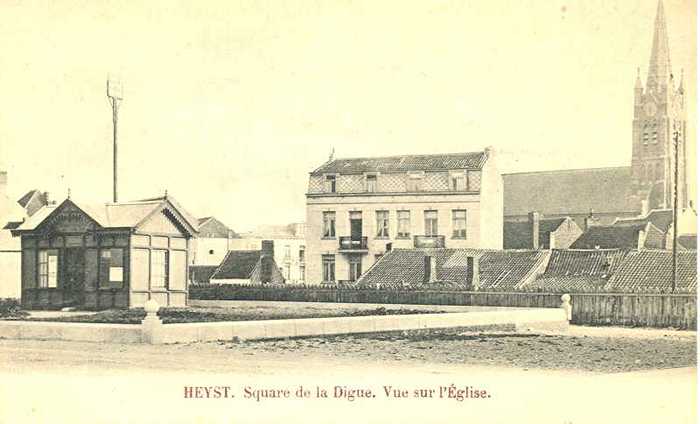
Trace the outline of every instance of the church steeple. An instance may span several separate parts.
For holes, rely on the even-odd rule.
[[[647,202],[649,208],[668,208],[673,204],[674,182],[674,174],[677,165],[679,176],[678,186],[679,206],[684,207],[688,200],[685,144],[686,136],[686,113],[683,82],[683,78],[674,78],[671,67],[669,41],[663,2],[659,0],[655,20],[646,86],[642,88],[638,70],[634,93],[634,111],[632,157],[632,174],[637,195]],[[674,137],[678,134],[678,162],[676,165]]]
[[[659,0],[657,10],[654,28],[652,47],[649,65],[646,88],[648,90],[653,90],[662,86],[667,86],[671,73],[671,69],[669,45],[663,1]]]

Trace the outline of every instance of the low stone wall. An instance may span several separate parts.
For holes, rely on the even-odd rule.
[[[54,340],[112,343],[142,343],[142,329],[140,325],[122,324],[71,323],[57,322],[22,321],[0,321],[0,338],[15,339]]]
[[[464,312],[429,314],[373,316],[356,317],[296,319],[234,322],[194,323],[161,325],[153,334],[153,343],[166,343],[229,340],[257,340],[298,337],[417,330],[428,329],[463,328],[496,325],[513,325],[518,329],[550,327],[562,328],[568,325],[565,310],[557,308],[525,309],[502,308],[483,312]]]
[[[147,314],[141,325],[133,324],[103,324],[19,321],[0,321],[0,338],[78,341],[120,343],[148,343],[153,344],[199,342],[223,340],[252,340],[365,333],[509,325],[521,330],[531,328],[565,328],[571,318],[570,306],[566,300],[560,308],[512,308],[500,307],[476,308],[468,312],[428,313],[418,314],[323,318],[312,318],[252,321],[170,324],[164,325],[156,315],[159,307],[155,301],[149,300],[145,306]]]

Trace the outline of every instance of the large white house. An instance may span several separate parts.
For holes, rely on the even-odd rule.
[[[419,247],[482,248],[503,249],[503,199],[502,178],[497,168],[495,151],[489,147],[482,151],[452,154],[418,155],[330,160],[310,173],[306,205],[306,278],[308,283],[331,283],[341,281],[356,281],[381,255],[392,247],[407,248]]]

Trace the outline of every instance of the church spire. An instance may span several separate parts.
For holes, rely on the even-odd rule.
[[[661,85],[667,85],[671,74],[670,54],[664,9],[662,0],[659,0],[654,28],[654,33],[647,79],[647,89],[654,88]]]

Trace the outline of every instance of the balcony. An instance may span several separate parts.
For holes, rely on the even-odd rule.
[[[439,235],[415,235],[414,238],[414,248],[445,248],[445,236]]]
[[[340,236],[339,239],[339,251],[352,253],[353,252],[367,252],[368,249],[367,244],[367,237],[353,238],[349,236]]]

